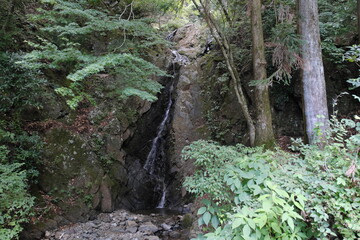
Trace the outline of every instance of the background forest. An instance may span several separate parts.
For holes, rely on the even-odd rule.
[[[163,79],[171,78],[168,69],[172,50],[177,48],[176,35],[185,26],[199,25],[198,45],[199,53],[177,51],[189,59],[188,68],[199,63],[202,73],[200,86],[194,94],[201,96],[203,107],[201,114],[205,127],[193,135],[204,134],[192,143],[187,140],[179,163],[193,170],[175,178],[188,192],[183,202],[194,201],[192,232],[198,233],[198,239],[360,239],[360,181],[358,173],[360,142],[359,92],[360,32],[360,1],[310,0],[199,0],[185,1],[157,0],[40,0],[0,0],[0,239],[18,239],[21,233],[35,226],[44,231],[70,222],[58,222],[53,226],[41,225],[47,220],[62,214],[70,205],[81,210],[78,215],[85,221],[92,214],[111,211],[119,207],[130,207],[122,199],[127,192],[122,185],[126,174],[117,173],[126,170],[128,175],[137,175],[131,161],[123,155],[133,152],[131,140],[153,103],[162,99],[167,87]],[[103,187],[116,194],[109,207],[97,198],[104,199]],[[290,97],[297,107],[281,117],[279,112],[291,108]],[[160,106],[152,112],[162,114],[164,106]],[[157,128],[145,126],[152,135]],[[67,184],[72,179],[79,180],[79,184]],[[176,149],[177,139],[169,137]],[[81,180],[74,177],[83,174],[82,170],[86,172]],[[68,166],[67,158],[75,161]],[[76,152],[87,157],[79,158]],[[178,63],[177,68],[187,68]],[[79,221],[78,216],[69,221]],[[81,202],[81,207],[72,203]],[[100,190],[93,190],[96,184]],[[25,234],[22,238],[31,239]],[[116,132],[116,139],[111,137]]]

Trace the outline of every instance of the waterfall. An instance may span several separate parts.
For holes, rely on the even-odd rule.
[[[156,161],[161,153],[159,150],[162,146],[161,138],[165,136],[164,135],[168,121],[169,121],[170,112],[173,101],[172,98],[172,93],[174,89],[174,82],[173,80],[169,90],[169,98],[164,116],[162,121],[157,130],[157,136],[153,139],[151,149],[147,157],[144,167],[144,169],[148,171],[151,175],[154,174],[155,169]]]
[[[163,208],[165,207],[166,197],[166,185],[164,182],[162,192],[162,196],[160,201],[157,207],[158,208]]]
[[[157,129],[156,137],[152,140],[151,149],[148,154],[145,163],[143,167],[150,175],[156,182],[155,190],[161,192],[161,198],[156,208],[164,208],[166,203],[167,188],[166,183],[166,178],[165,165],[166,167],[165,145],[166,144],[165,139],[166,136],[168,123],[170,122],[171,109],[173,104],[173,95],[175,80],[173,79],[171,83],[170,87],[168,91],[168,101],[166,107],[166,109],[161,122]],[[175,71],[175,64],[184,65],[190,62],[188,58],[180,54],[177,51],[173,50],[171,51],[174,57],[173,62],[174,73]]]
[[[161,192],[161,198],[156,208],[164,208],[166,201],[166,182],[164,169],[166,164],[165,163],[166,159],[165,152],[165,141],[167,126],[170,121],[170,115],[171,109],[173,102],[172,96],[174,89],[174,78],[171,83],[170,87],[168,91],[168,100],[163,118],[160,124],[157,129],[157,133],[155,138],[152,141],[151,149],[147,157],[143,168],[145,169],[156,182],[155,190]]]

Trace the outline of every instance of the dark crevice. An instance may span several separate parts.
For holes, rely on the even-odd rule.
[[[171,147],[171,141],[169,141],[169,126],[172,120],[174,106],[172,105],[169,112],[169,117],[166,122],[161,136],[158,135],[159,127],[164,119],[169,103],[171,97],[173,102],[175,102],[174,96],[177,94],[171,94],[171,89],[172,85],[176,90],[180,65],[174,63],[170,65],[167,72],[172,77],[164,77],[159,81],[165,86],[159,95],[157,101],[152,104],[150,110],[144,114],[140,120],[136,124],[137,128],[134,133],[133,137],[124,143],[123,147],[127,154],[126,161],[126,167],[128,170],[128,182],[127,186],[128,191],[122,196],[116,204],[116,208],[125,208],[134,211],[148,209],[153,209],[157,207],[162,197],[164,188],[171,181],[170,168],[168,158],[168,151]],[[157,151],[160,153],[156,153],[154,167],[151,171],[148,169],[143,169],[152,147],[153,141],[156,137],[160,137],[157,141]],[[172,202],[166,201],[166,206],[171,206]],[[170,197],[169,199],[174,199]]]

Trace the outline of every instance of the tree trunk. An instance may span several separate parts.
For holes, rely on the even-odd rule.
[[[205,20],[210,30],[212,35],[216,41],[220,48],[225,60],[225,62],[232,80],[237,99],[248,126],[250,145],[254,147],[255,139],[255,128],[253,120],[248,109],[248,105],[240,83],[240,77],[235,64],[232,51],[230,47],[230,44],[226,36],[222,31],[214,19],[208,8],[209,4],[208,0],[205,0],[205,4],[203,0],[199,0],[201,7],[199,5],[196,0],[192,0],[199,12],[203,14]]]
[[[326,95],[326,89],[322,56],[320,42],[318,11],[318,7],[317,0],[298,0],[298,22],[299,32],[303,43],[301,46],[303,63],[302,74],[303,94],[304,112],[306,123],[306,131],[308,140],[311,145],[321,138],[315,128],[319,127],[323,135],[328,128],[328,111]]]
[[[255,96],[256,118],[256,132],[255,145],[265,145],[265,147],[274,147],[275,141],[272,125],[271,107],[270,106],[268,84],[259,84],[255,86]],[[266,67],[265,50],[263,32],[261,12],[261,0],[251,0],[251,18],[252,40],[253,66],[253,70],[254,80],[263,80],[267,78]]]

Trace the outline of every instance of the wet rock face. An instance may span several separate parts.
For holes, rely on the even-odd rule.
[[[171,126],[171,137],[173,146],[170,154],[171,168],[170,170],[174,177],[174,180],[170,186],[170,188],[173,193],[172,195],[180,199],[183,197],[184,193],[179,192],[179,186],[181,186],[183,177],[192,173],[194,169],[191,162],[184,163],[181,159],[181,152],[184,147],[197,140],[207,138],[207,127],[205,126],[205,122],[203,114],[203,100],[200,95],[201,90],[198,82],[199,78],[199,66],[197,61],[194,61],[189,64],[182,67],[179,73],[179,81],[177,87],[177,95],[174,107],[174,114]]]
[[[185,192],[179,190],[184,176],[189,175],[193,170],[193,165],[189,162],[185,163],[181,161],[181,152],[184,147],[192,142],[200,139],[207,138],[207,129],[205,125],[203,110],[203,100],[200,94],[201,90],[199,80],[200,80],[201,70],[199,58],[204,51],[206,42],[206,35],[201,27],[195,24],[189,24],[177,30],[176,34],[174,35],[173,40],[176,44],[176,48],[179,53],[187,57],[191,61],[181,66],[179,73],[179,78],[176,90],[176,96],[174,104],[174,110],[170,133],[172,141],[171,151],[169,154],[171,167],[170,172],[174,177],[169,187],[173,197],[173,202],[181,200]]]
[[[185,26],[178,29],[172,39],[172,41],[176,43],[176,48],[179,53],[187,57],[191,60],[197,59],[204,51],[205,50],[206,42],[207,35],[205,33],[205,29],[197,24],[189,24]]]
[[[147,157],[152,147],[153,139],[157,136],[159,126],[162,122],[169,102],[169,92],[173,82],[177,80],[177,67],[169,66],[169,70],[168,74],[173,75],[173,78],[167,77],[163,78],[162,81],[165,86],[161,93],[158,97],[158,101],[152,103],[151,108],[146,112],[142,116],[136,123],[136,129],[132,137],[130,138],[124,143],[123,148],[126,153],[125,167],[128,173],[128,180],[126,184],[128,191],[119,198],[116,204],[117,208],[124,208],[134,211],[144,209],[152,209],[157,206],[161,198],[161,190],[158,185],[157,179],[144,168]],[[165,144],[164,148],[168,148],[168,141],[167,136],[168,130],[167,123],[163,133],[159,140]],[[166,159],[157,159],[165,162],[161,166],[160,171],[167,172],[168,166]],[[166,155],[163,151],[158,155],[162,158]]]
[[[99,214],[96,219],[85,223],[79,223],[72,225],[66,226],[60,229],[52,231],[47,231],[42,239],[59,240],[72,240],[76,239],[89,240],[157,240],[163,239],[164,240],[171,239],[176,240],[188,239],[188,230],[182,228],[182,222],[183,216],[179,215],[171,216],[163,216],[159,214],[141,215],[143,214],[133,214],[125,210],[121,210],[108,214]]]

